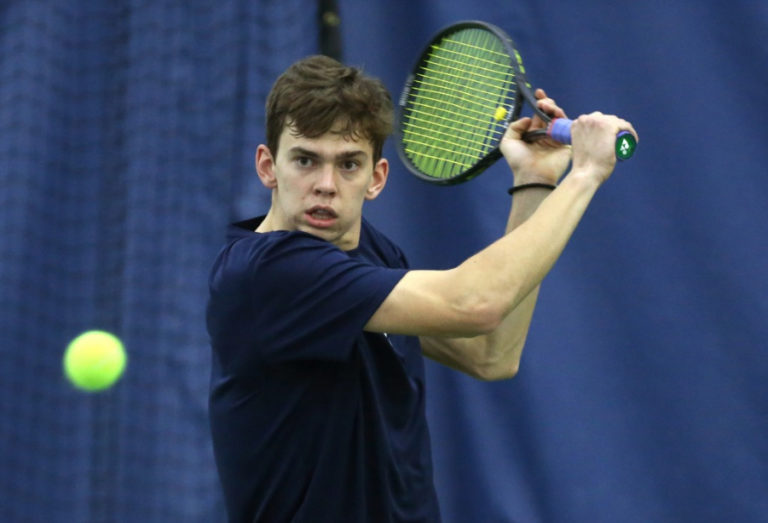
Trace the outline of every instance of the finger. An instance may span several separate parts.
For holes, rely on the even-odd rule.
[[[540,110],[549,116],[553,118],[565,118],[566,115],[563,109],[557,105],[557,104],[554,100],[550,98],[545,98],[547,99],[538,100],[537,105]]]
[[[637,142],[639,142],[639,137],[637,133],[632,124],[628,121],[615,115],[603,115],[599,111],[592,114],[595,114],[601,116],[606,116],[613,119],[616,123],[618,131],[627,131],[631,133],[634,137]]]
[[[545,90],[538,88],[540,89],[536,89],[537,101],[537,107],[543,112],[553,118],[562,118],[567,116],[564,111],[553,98],[547,96]]]
[[[553,99],[549,98],[546,93],[542,88],[538,88],[534,90],[534,95],[536,99],[536,106],[540,108],[543,101],[547,103],[556,105]]]
[[[639,137],[637,131],[635,130],[633,125],[629,122],[623,119],[620,119],[621,123],[621,130],[623,131],[625,130],[629,132],[634,136],[635,140],[639,143]]]
[[[548,97],[544,89],[540,88],[536,88],[534,92],[534,95],[537,100],[547,100],[551,102],[552,103],[554,103],[554,99]]]

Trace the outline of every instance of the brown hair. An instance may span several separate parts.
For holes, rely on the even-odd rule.
[[[266,143],[273,155],[277,155],[278,141],[285,125],[289,125],[295,134],[309,138],[315,138],[332,131],[354,139],[364,138],[370,141],[373,147],[373,157],[374,163],[381,158],[383,145],[388,135],[392,132],[393,118],[393,108],[390,94],[380,80],[366,75],[358,68],[344,66],[332,58],[318,55],[305,58],[293,64],[277,79],[268,96],[266,104]]]

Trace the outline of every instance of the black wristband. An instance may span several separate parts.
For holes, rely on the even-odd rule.
[[[507,192],[511,195],[515,192],[519,190],[530,188],[544,188],[553,190],[557,187],[554,185],[542,183],[529,183],[527,184],[523,184],[509,188]]]

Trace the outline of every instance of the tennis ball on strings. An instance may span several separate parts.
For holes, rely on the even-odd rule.
[[[503,106],[499,106],[495,111],[494,116],[495,120],[500,121],[506,118],[507,114],[507,109]]]
[[[63,359],[64,373],[74,386],[84,391],[95,392],[109,388],[120,378],[124,371],[127,359],[122,342],[114,335],[104,331],[92,330],[83,333],[72,340],[67,347]]]

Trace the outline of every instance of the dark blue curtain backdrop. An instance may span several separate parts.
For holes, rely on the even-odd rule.
[[[620,114],[633,121],[642,138],[635,158],[621,165],[598,194],[566,251],[544,283],[520,373],[511,382],[481,383],[432,363],[428,366],[429,411],[438,490],[445,522],[755,522],[768,520],[768,192],[768,130],[761,120],[768,109],[768,4],[757,1],[546,2],[341,0],[343,58],[382,78],[396,97],[412,61],[434,31],[459,19],[482,19],[501,25],[517,41],[534,84],[545,87],[572,116],[595,110]],[[296,58],[319,51],[315,0],[66,2],[6,0],[0,8],[0,521],[115,522],[225,521],[207,429],[206,404],[209,352],[203,319],[207,272],[228,220],[264,212],[269,196],[252,174],[253,152],[263,138],[263,100],[275,76]],[[511,176],[501,163],[462,187],[433,187],[412,178],[400,164],[391,142],[385,149],[393,167],[386,192],[366,208],[366,216],[402,245],[415,268],[450,268],[498,237],[504,229]],[[111,330],[125,340],[129,369],[115,388],[95,396],[75,392],[61,375],[61,355],[70,338],[92,327]]]

